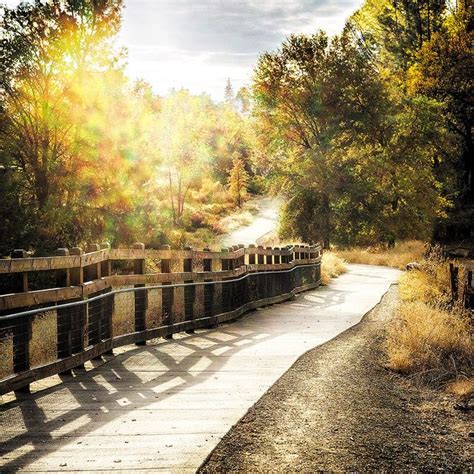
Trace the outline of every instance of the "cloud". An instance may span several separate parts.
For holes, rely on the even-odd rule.
[[[230,77],[236,89],[250,80],[254,65],[262,52],[276,49],[289,33],[312,33],[321,28],[331,35],[341,31],[347,17],[362,4],[362,0],[125,0],[122,30],[118,41],[128,48],[128,73],[134,77],[140,77],[150,82],[158,93],[164,93],[171,87],[185,87],[196,93],[207,91],[217,100],[222,99],[225,82]],[[19,0],[6,0],[10,6],[18,5]]]
[[[332,35],[341,30],[347,17],[361,4],[363,0],[208,0],[204,1],[188,0],[127,0],[121,37],[129,49],[129,71],[148,80],[158,92],[163,93],[170,87],[185,87],[196,93],[207,91],[217,100],[221,100],[226,79],[230,77],[236,89],[249,80],[258,57],[263,51],[275,50],[289,33],[310,33],[322,28]]]

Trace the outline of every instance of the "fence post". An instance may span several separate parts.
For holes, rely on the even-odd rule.
[[[199,285],[195,287],[193,307],[193,319],[199,319],[204,316],[204,285]],[[203,276],[202,278],[201,272],[203,272],[203,259],[199,258],[195,258],[193,261],[193,271],[196,275],[195,281],[203,281]]]
[[[271,265],[273,263],[272,260],[273,255],[272,254],[268,254],[266,257],[266,264],[270,264]],[[272,247],[266,247],[266,250],[268,250],[272,251]]]
[[[30,369],[29,354],[31,334],[32,318],[29,316],[17,321],[13,329],[13,365],[15,373]],[[17,275],[15,275],[13,292],[23,292],[28,291],[28,272],[24,272]],[[11,252],[11,258],[29,258],[25,249],[16,249]],[[30,393],[30,384],[15,390],[15,394],[19,395],[27,393]]]
[[[144,331],[146,328],[146,290],[134,291],[135,311],[135,332]],[[134,259],[134,274],[145,274],[146,270],[146,264],[145,257],[143,254],[143,258]],[[137,242],[132,245],[132,250],[142,250],[144,254],[145,246],[142,242]],[[145,284],[135,284],[133,288],[141,288],[145,287]],[[137,342],[136,345],[146,345],[146,340]]]
[[[229,270],[229,259],[228,259],[223,256],[221,258],[221,267],[222,271],[226,271]],[[226,253],[228,252],[228,248],[221,248],[220,252],[222,253]]]
[[[450,273],[451,295],[452,301],[453,303],[457,300],[458,296],[458,273],[459,269],[451,262],[449,264]]]
[[[70,278],[70,272],[69,268],[64,270],[57,270],[56,273],[56,285],[59,287],[63,287],[63,286],[67,287],[71,285]],[[69,250],[66,248],[58,248],[55,253],[56,256],[69,256]]]
[[[243,252],[241,257],[238,260],[238,266],[240,267],[245,265],[245,252]],[[238,244],[238,249],[240,250],[245,248],[244,244]]]
[[[71,285],[76,286],[80,285],[84,283],[84,273],[83,268],[79,260],[79,265],[70,269],[70,275]],[[79,247],[72,247],[69,252],[71,256],[82,256],[85,252]]]
[[[249,265],[252,265],[256,263],[256,257],[254,252],[250,253],[249,252],[248,258],[249,256]],[[253,244],[251,244],[247,247],[250,249],[255,249],[255,245]]]
[[[165,325],[171,325],[173,322],[172,307],[173,309],[173,288],[166,288],[167,285],[170,285],[170,281],[161,283],[163,287],[162,292],[162,320]],[[171,273],[171,258],[162,259],[161,260],[161,273]],[[170,251],[170,245],[161,245],[159,250]],[[171,333],[164,336],[165,339],[172,339],[172,335]]]
[[[108,259],[101,262],[101,277],[110,276],[112,272],[111,269],[111,261],[112,260]],[[100,245],[100,249],[103,250],[109,250],[111,245],[107,242],[102,242]]]
[[[213,316],[214,300],[214,284],[209,285],[204,285],[204,316],[208,318]],[[213,268],[211,267],[213,262],[211,258],[203,258],[203,268],[204,272],[212,272]],[[204,327],[209,328],[214,328],[216,325],[212,323]],[[205,278],[203,282],[211,282],[214,280],[211,278]],[[210,248],[203,248],[203,252],[210,252]]]
[[[134,274],[145,274],[146,272],[146,263],[145,256],[142,257],[144,258],[134,259]],[[145,250],[145,246],[142,242],[137,242],[132,245],[132,249],[135,250]]]
[[[193,307],[194,309],[195,294],[196,296],[195,286],[188,286],[184,288],[184,309],[185,321],[192,322],[194,314]],[[183,271],[186,273],[193,273],[193,258],[188,258],[183,259]],[[194,334],[194,327],[190,327],[184,331],[188,334]],[[192,256],[193,248],[188,246],[183,249],[186,251],[190,251]],[[194,280],[185,280],[184,283],[188,284],[192,284]]]
[[[274,252],[275,250],[274,257],[274,264],[278,264],[278,266],[281,262],[280,248],[278,247],[274,247]]]
[[[468,270],[467,273],[467,278],[465,291],[464,296],[464,305],[466,309],[474,309],[472,305],[471,301],[473,297],[472,288],[472,270]]]
[[[92,281],[101,278],[101,262],[89,266],[84,268],[84,281]],[[100,244],[89,244],[86,248],[86,252],[89,253],[96,252],[100,250]]]
[[[28,292],[28,272],[23,272],[16,276],[18,281],[14,283],[15,289],[14,287],[13,292]],[[11,252],[10,257],[13,259],[28,258],[28,255],[25,249],[16,249]]]

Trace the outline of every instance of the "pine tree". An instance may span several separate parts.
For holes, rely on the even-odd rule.
[[[232,105],[234,101],[234,93],[230,78],[228,78],[227,81],[224,92],[224,100],[227,104]]]
[[[233,199],[235,204],[239,207],[241,207],[247,192],[247,188],[249,177],[245,167],[244,161],[238,157],[233,160],[233,166],[230,172],[229,177],[229,191]]]

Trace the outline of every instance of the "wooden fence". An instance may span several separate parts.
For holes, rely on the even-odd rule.
[[[474,284],[473,280],[474,262],[473,260],[466,260],[460,262],[463,268],[460,273],[459,261],[451,262],[449,266],[450,271],[451,297],[453,301],[461,300],[465,308],[468,309],[474,310]]]
[[[11,259],[0,259],[0,277],[13,289],[13,293],[0,295],[0,394],[12,391],[28,391],[31,382],[59,373],[63,373],[120,346],[133,343],[144,344],[146,340],[159,337],[171,338],[174,333],[208,327],[236,318],[248,310],[286,300],[298,292],[318,286],[320,282],[321,247],[317,246],[298,245],[281,248],[236,246],[217,252],[208,250],[171,250],[167,245],[158,250],[145,249],[144,244],[136,243],[129,249],[112,249],[105,245],[90,245],[86,254],[80,248],[58,249],[56,256],[31,258],[22,250],[13,251]],[[30,281],[43,273],[55,280],[55,287],[38,290],[30,290]],[[132,274],[111,274],[118,261],[124,269],[131,269]],[[146,261],[154,261],[155,273],[147,273]]]

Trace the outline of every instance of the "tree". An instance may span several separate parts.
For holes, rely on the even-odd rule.
[[[457,183],[447,191],[454,197],[455,206],[451,215],[452,221],[444,232],[444,238],[448,237],[462,239],[470,236],[474,218],[474,147],[472,133],[474,122],[474,79],[472,74],[474,70],[474,24],[473,7],[467,2],[460,2],[458,7],[447,20],[444,29],[438,32],[420,49],[418,62],[410,71],[409,83],[414,93],[424,94],[440,102],[443,108],[443,116],[450,131],[457,137],[459,148],[452,156],[453,166],[457,176]]]
[[[237,100],[240,106],[240,111],[242,114],[246,114],[250,111],[251,107],[251,96],[250,91],[246,88],[248,87],[241,87],[238,92],[236,96],[236,100]]]
[[[118,30],[120,23],[121,2],[109,0],[96,2],[53,0],[49,2],[22,3],[15,9],[3,8],[0,30],[2,39],[0,47],[0,58],[2,65],[0,76],[0,136],[1,158],[4,166],[18,168],[14,178],[17,190],[21,195],[21,206],[29,208],[30,219],[36,223],[38,244],[55,246],[64,241],[64,237],[81,234],[80,226],[71,202],[78,203],[79,186],[76,177],[76,171],[82,167],[82,155],[79,151],[84,110],[84,85],[92,80],[94,75],[109,70],[116,61],[116,57],[111,51],[109,40]],[[10,213],[18,212],[11,208]]]
[[[366,0],[360,9],[353,14],[346,25],[346,29],[352,33],[360,46],[370,55],[378,60],[382,67],[404,73],[417,59],[417,53],[425,43],[430,41],[434,33],[442,29],[448,1],[444,0]]]
[[[172,214],[173,224],[176,226],[180,225],[185,209],[190,190],[199,186],[202,177],[206,172],[211,155],[210,149],[208,145],[208,124],[212,103],[207,96],[193,97],[184,89],[168,97],[163,103],[158,126],[159,130],[158,136],[163,166],[161,170],[166,177],[169,202]]]
[[[226,84],[224,92],[224,101],[229,105],[233,105],[234,103],[234,93],[230,78],[228,78]]]
[[[233,166],[230,172],[229,177],[229,191],[233,199],[236,206],[241,207],[247,192],[247,189],[249,177],[242,159],[236,158],[233,162]]]
[[[394,239],[392,235],[408,237],[423,236],[442,206],[430,165],[433,151],[433,131],[421,120],[435,121],[434,104],[427,102],[407,103],[400,107],[391,98],[382,79],[370,58],[345,34],[331,42],[323,32],[312,36],[290,36],[275,54],[266,53],[260,57],[255,74],[254,91],[262,147],[275,158],[272,173],[275,187],[288,198],[283,211],[282,233],[288,237],[297,237],[309,241],[322,240],[328,248],[331,239],[341,244],[355,244]]]
[[[250,161],[253,150],[253,131],[247,118],[238,113],[235,109],[224,104],[215,107],[214,111],[209,118],[210,134],[209,144],[212,151],[212,165],[214,177],[219,180],[222,184],[226,184],[229,173],[235,158],[240,158],[245,162],[247,169],[250,169]]]

